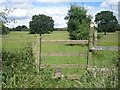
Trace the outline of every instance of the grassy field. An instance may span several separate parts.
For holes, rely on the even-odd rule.
[[[39,36],[38,34],[32,35],[33,34],[28,34],[28,32],[10,32],[10,34],[6,36],[3,37],[3,48],[8,49],[19,49],[24,47],[27,46],[28,43],[35,41],[37,41],[37,36]],[[85,56],[80,56],[82,57],[76,56],[67,56],[61,57],[55,56],[51,57],[53,56],[45,56],[43,57],[42,58],[42,63],[45,64],[87,64],[87,57]],[[63,44],[42,44],[42,52],[48,52],[46,53],[53,52],[64,52],[68,53],[73,52],[86,52],[87,50],[87,46],[82,46],[74,45],[74,46]],[[52,32],[52,34],[46,34],[42,35],[42,40],[69,40],[69,36],[67,31],[54,31],[56,32]],[[66,74],[77,74],[73,72],[77,71],[77,69],[69,69],[69,72]],[[66,69],[61,70],[64,71],[61,73],[65,74]]]
[[[37,41],[37,36],[40,36],[37,34],[27,34],[29,33],[25,31],[23,32],[10,32],[10,34],[2,37],[2,47],[7,50],[10,49],[20,49],[26,47],[28,43],[32,42]],[[42,56],[42,64],[87,64],[87,56],[53,56]],[[42,52],[46,53],[55,52],[55,53],[60,52],[72,53],[73,52],[87,52],[87,46],[74,45],[60,44],[42,44]],[[113,63],[114,63],[115,58],[117,54],[117,51],[98,51],[98,53],[97,55],[93,55],[93,59],[92,62],[93,62],[91,66],[95,66],[93,65],[100,67],[104,66],[111,67],[110,65]],[[101,46],[117,46],[118,42],[118,32],[114,33],[107,33],[107,35],[103,35],[103,33],[97,33],[102,35],[102,38],[98,40],[98,45]],[[50,34],[46,34],[42,35],[42,40],[69,40],[69,33],[66,31],[55,31]],[[64,68],[66,69],[61,69],[62,74],[65,75],[84,75],[86,69],[81,68],[79,69],[70,69]],[[62,84],[59,85],[59,84],[52,85],[47,87],[52,87],[56,88],[57,86],[58,85],[59,88],[66,88],[71,87],[75,84],[74,80],[62,80],[58,81]],[[66,83],[70,83],[66,85],[65,85]],[[51,69],[52,71],[54,70],[52,69]]]
[[[2,41],[3,42],[2,44],[3,48],[8,49],[19,49],[24,47],[27,46],[28,43],[35,41],[37,41],[37,36],[39,36],[39,34],[27,34],[29,33],[25,31],[23,32],[17,32],[19,31],[15,32],[15,31],[13,32],[9,32],[11,33],[7,35],[2,37],[3,38]],[[54,56],[46,56],[42,57],[42,63],[45,64],[87,64],[87,57],[85,56],[66,56],[62,57]],[[73,46],[65,44],[42,44],[42,52],[48,52],[46,53],[53,52],[64,52],[68,53],[73,52],[87,52],[87,46],[83,46],[75,45]],[[98,33],[102,35],[102,38],[98,40],[98,45],[101,46],[117,46],[118,42],[118,32],[114,33],[107,33],[107,35],[103,35],[103,33]],[[94,55],[93,60],[94,64],[98,65],[98,64],[102,63],[103,64],[110,64],[107,61],[112,59],[114,57],[113,54],[117,54],[117,52],[113,51],[99,51],[99,53],[98,55]],[[55,31],[50,34],[46,34],[42,35],[42,40],[69,40],[69,33],[66,31]],[[104,62],[106,61],[106,63]]]
[[[108,32],[107,35],[104,35],[104,33],[97,33],[99,34],[103,37],[99,40],[98,41],[98,46],[118,46],[118,30],[117,32],[111,33]]]

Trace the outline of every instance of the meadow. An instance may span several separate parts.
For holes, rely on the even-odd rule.
[[[19,50],[25,47],[30,43],[32,42],[36,42],[37,40],[37,36],[39,36],[39,34],[27,34],[30,32],[22,31],[23,32],[16,31],[12,31],[14,32],[9,32],[11,33],[7,35],[2,37],[2,47],[6,50],[15,50],[15,49]],[[87,56],[52,56],[42,56],[42,64],[87,64]],[[64,52],[68,53],[73,52],[87,52],[88,47],[86,46],[76,45],[58,44],[42,44],[42,51],[43,53],[58,52]],[[96,55],[94,54],[91,66],[106,67],[111,67],[111,63],[112,65],[116,59],[117,55],[117,51],[98,51],[98,54]],[[114,32],[116,33],[107,33],[107,35],[103,35],[103,33],[97,33],[100,34],[102,36],[101,39],[98,40],[98,45],[101,46],[118,46],[118,32]],[[69,40],[69,33],[66,31],[55,31],[50,34],[46,34],[42,35],[42,40]],[[59,87],[63,88],[74,87],[75,81],[73,80],[61,80],[59,81],[60,85],[56,84],[53,80],[53,84],[49,85],[47,84],[50,82],[48,81],[46,85],[46,86],[51,87]],[[66,69],[61,69],[62,75],[84,75],[86,69],[84,68],[74,69],[70,69],[64,68]],[[53,72],[53,69],[46,69],[45,71],[52,73]],[[70,83],[65,85],[64,85],[65,83]],[[55,83],[56,86],[54,86]],[[51,70],[52,72],[50,72]],[[36,77],[38,77],[37,75]],[[43,87],[45,87],[44,85]]]

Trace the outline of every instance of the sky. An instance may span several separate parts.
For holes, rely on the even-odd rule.
[[[54,26],[56,28],[62,28],[67,27],[67,20],[64,19],[65,16],[67,16],[68,11],[70,8],[70,4],[74,4],[75,3],[81,6],[83,6],[83,2],[84,4],[84,5],[88,11],[87,14],[90,15],[88,14],[92,15],[93,19],[91,20],[94,21],[95,17],[95,16],[98,12],[107,10],[112,11],[114,15],[118,18],[118,1],[120,1],[120,0],[0,0],[0,12],[3,12],[6,7],[10,9],[12,9],[13,12],[10,12],[7,18],[10,20],[15,19],[16,23],[12,22],[5,25],[11,28],[16,27],[19,25],[27,25],[25,26],[29,27],[29,23],[31,20],[33,15],[45,14],[46,15],[51,16],[54,21],[55,21]]]

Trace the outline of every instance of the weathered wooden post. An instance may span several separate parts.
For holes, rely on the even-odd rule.
[[[97,45],[97,30],[94,30],[94,46],[96,49]],[[95,54],[97,54],[97,50],[95,50]]]
[[[94,45],[96,48],[97,44],[97,30],[94,30]]]
[[[91,22],[90,23],[89,35],[88,46],[88,51],[87,60],[87,64],[90,65],[91,63],[92,57],[92,53],[93,41],[93,36],[94,24],[95,23]]]
[[[40,43],[40,50],[39,53],[40,51],[39,56],[39,72],[40,74],[40,70],[41,58],[41,32],[40,35],[40,41],[39,39]]]
[[[40,69],[41,59],[41,33],[39,37],[38,35],[38,38],[35,50],[36,52],[36,72],[39,73],[40,73]],[[38,46],[39,44],[39,48]]]
[[[36,72],[39,73],[39,47],[38,46],[40,42],[40,36],[38,36],[37,39],[37,44],[36,42],[34,52],[35,56],[36,66]]]

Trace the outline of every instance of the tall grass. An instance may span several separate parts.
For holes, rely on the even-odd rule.
[[[87,70],[86,70],[84,75],[78,80],[76,80],[77,85],[75,85],[75,87],[80,88],[118,88],[118,82],[119,84],[118,76],[119,78],[118,70],[119,66],[118,68],[119,61],[118,63],[118,55],[116,55],[112,54],[116,57],[112,58],[112,63],[109,65],[96,64],[98,65],[96,66],[95,66],[87,68]]]

